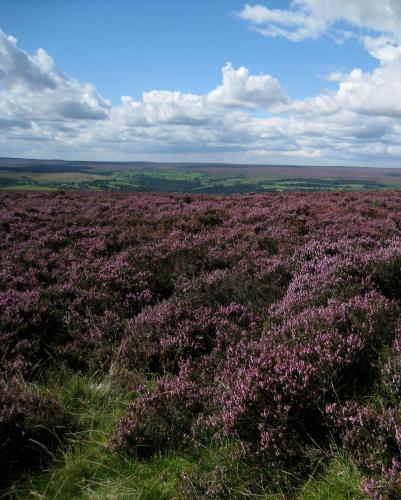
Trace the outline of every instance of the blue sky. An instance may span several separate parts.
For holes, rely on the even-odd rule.
[[[228,161],[298,163],[312,162],[355,164],[373,163],[398,164],[398,104],[401,90],[389,80],[398,75],[401,11],[398,0],[331,0],[330,5],[322,0],[244,2],[237,0],[149,0],[143,1],[107,0],[1,0],[0,5],[0,26],[4,48],[0,52],[0,94],[3,98],[3,109],[0,102],[0,126],[4,134],[0,146],[0,155],[23,156],[62,156],[70,158],[138,159]],[[51,85],[33,89],[31,80],[39,74]],[[369,91],[376,101],[380,92],[386,93],[383,103],[370,104]],[[385,102],[390,92],[396,98],[396,105]],[[224,66],[226,70],[226,83],[222,82]],[[47,104],[39,110],[41,99]],[[123,103],[120,96],[130,96]]]
[[[122,95],[129,94],[139,99],[143,91],[159,89],[204,94],[219,84],[222,64],[229,61],[235,66],[245,65],[252,73],[269,73],[278,78],[295,99],[311,96],[325,88],[332,87],[323,77],[333,70],[350,71],[356,66],[369,71],[377,64],[357,40],[344,44],[338,44],[328,37],[323,38],[317,43],[309,40],[296,44],[283,38],[267,39],[247,27],[236,14],[243,8],[244,2],[236,0],[140,0],[134,1],[86,0],[70,0],[66,2],[59,0],[3,0],[0,20],[3,31],[16,37],[21,47],[31,53],[41,46],[55,59],[62,70],[80,80],[93,82],[103,96],[117,103]],[[288,8],[290,2],[277,0],[264,3],[272,8]]]

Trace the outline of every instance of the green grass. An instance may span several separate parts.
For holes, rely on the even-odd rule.
[[[129,170],[102,171],[98,169],[89,169],[85,171],[45,173],[29,172],[0,172],[0,189],[27,189],[32,190],[55,189],[73,189],[97,191],[109,190],[122,191],[163,192],[225,194],[236,193],[276,191],[280,192],[297,190],[302,191],[320,190],[335,191],[342,190],[347,191],[377,189],[394,187],[394,185],[372,181],[368,179],[299,177],[285,177],[267,172],[221,170],[201,170],[195,166],[182,168],[147,168],[133,168]]]
[[[316,462],[316,468],[307,480],[300,481],[284,471],[271,470],[267,465],[244,463],[233,458],[239,443],[220,439],[211,442],[206,446],[188,447],[178,451],[161,453],[146,461],[110,449],[110,438],[117,422],[124,413],[128,403],[135,395],[117,392],[107,379],[93,379],[61,371],[50,375],[40,387],[42,391],[51,391],[58,394],[62,405],[76,421],[78,430],[69,436],[65,449],[55,457],[48,470],[33,473],[13,484],[4,496],[21,499],[143,499],[149,500],[195,498],[214,498],[303,499],[364,499],[359,488],[362,477],[358,471],[340,450],[321,456]],[[279,486],[272,487],[272,479],[280,477]]]
[[[58,189],[50,187],[31,184],[13,184],[15,185],[1,186],[0,185],[0,189],[15,190],[20,190],[39,191],[50,191]]]
[[[341,500],[350,499],[355,500],[368,498],[360,491],[360,485],[363,479],[360,473],[354,464],[348,460],[345,454],[341,450],[337,450],[333,457],[324,468],[322,472],[315,477],[312,475],[302,488],[299,494],[300,500]]]
[[[114,391],[107,381],[97,382],[72,374],[66,382],[62,382],[61,377],[56,377],[41,390],[51,390],[58,393],[62,404],[78,422],[79,431],[69,437],[66,449],[56,459],[48,471],[33,475],[12,486],[9,493],[19,498],[57,498],[61,499],[84,498],[145,498],[149,499],[166,498],[173,498],[177,488],[177,473],[191,466],[187,460],[178,456],[160,455],[145,463],[110,450],[109,440],[116,423],[124,412],[129,400],[128,396]]]

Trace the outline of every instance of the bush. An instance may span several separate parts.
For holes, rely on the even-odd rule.
[[[48,368],[57,368],[64,362],[74,374],[112,371],[113,380],[130,393],[132,399],[114,435],[114,448],[135,449],[140,456],[179,446],[187,439],[200,443],[218,435],[237,442],[248,461],[267,463],[276,471],[282,466],[296,474],[308,469],[311,446],[325,450],[336,427],[326,409],[335,403],[349,410],[348,421],[357,420],[355,437],[344,426],[336,433],[340,444],[348,447],[368,478],[364,488],[372,495],[395,496],[399,471],[398,429],[401,373],[400,342],[401,269],[400,204],[399,192],[369,194],[295,193],[224,197],[99,193],[0,193],[0,372],[5,374],[2,418],[16,442],[29,434],[53,450],[50,434],[37,435],[40,421],[62,434],[62,414],[54,398],[31,389],[22,381],[45,379]],[[367,447],[371,465],[363,462],[362,448]],[[202,479],[198,478],[200,493],[206,489]],[[382,460],[384,470],[372,465]],[[15,446],[28,451],[31,444]],[[225,472],[216,471],[217,482]]]
[[[401,405],[394,408],[386,408],[382,406],[367,405],[363,406],[353,402],[348,402],[342,405],[334,404],[326,406],[326,412],[330,422],[340,435],[343,445],[351,455],[356,463],[368,477],[363,483],[363,490],[373,499],[399,498],[401,493],[401,461],[399,460],[401,443]]]

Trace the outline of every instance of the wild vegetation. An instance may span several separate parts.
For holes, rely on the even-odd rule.
[[[0,474],[4,496],[28,498],[397,498],[401,497],[401,194],[396,191],[341,193],[279,193],[220,196],[157,194],[5,191],[0,194]]]

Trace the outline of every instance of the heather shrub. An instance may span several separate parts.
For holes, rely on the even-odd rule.
[[[24,291],[10,290],[1,294],[0,311],[0,328],[1,334],[0,353],[2,361],[2,369],[15,373],[33,371],[42,362],[49,358],[56,347],[63,343],[68,336],[63,324],[63,304],[66,298],[63,292],[58,293],[54,290],[46,289],[37,291]]]
[[[66,325],[69,330],[70,334],[64,343],[58,344],[54,350],[58,362],[66,362],[68,366],[78,371],[91,371],[106,372],[109,367],[110,358],[122,337],[125,325],[124,320],[111,309],[107,309],[99,315],[93,315],[88,312],[86,314],[86,321],[82,325],[82,317],[75,311],[71,312],[66,321]]]
[[[401,299],[401,255],[390,256],[389,260],[377,260],[373,265],[373,279],[376,285],[383,295],[389,298],[399,300]],[[401,249],[399,249],[399,253],[401,253]]]
[[[365,490],[370,496],[397,497],[399,469],[398,429],[401,373],[400,322],[401,203],[399,193],[285,193],[224,197],[102,193],[0,193],[0,372],[7,374],[3,414],[19,425],[39,432],[31,414],[58,427],[57,401],[26,386],[24,380],[45,380],[47,370],[66,364],[75,376],[111,373],[116,391],[129,392],[126,415],[119,420],[113,439],[113,449],[135,450],[141,458],[176,447],[198,448],[219,437],[236,442],[246,464],[269,464],[270,469],[280,471],[282,466],[298,476],[310,468],[317,445],[323,454],[333,436],[348,450],[366,476]],[[235,492],[222,476],[233,473],[226,466],[192,478],[197,494],[223,496]],[[208,476],[215,482],[216,490],[207,488]],[[37,438],[53,447],[46,434]],[[45,412],[44,400],[49,402],[49,414]],[[339,408],[347,409],[341,420]]]
[[[231,303],[239,303],[244,305],[250,310],[261,313],[266,310],[268,306],[283,296],[290,280],[291,276],[285,265],[279,259],[259,260],[254,254],[241,260],[238,264],[229,269],[218,269],[198,275],[196,279],[181,279],[177,287],[176,296],[185,298],[190,300],[194,307],[203,306],[215,307],[227,306]]]
[[[388,406],[396,406],[401,398],[401,329],[398,321],[394,333],[394,339],[391,345],[384,347],[380,355],[379,370],[375,388],[377,395],[385,401]]]
[[[0,382],[0,475],[4,481],[8,479],[14,474],[30,467],[42,465],[50,460],[54,452],[58,450],[61,445],[61,439],[73,426],[71,419],[62,408],[54,395],[46,393],[42,394],[35,389],[14,378],[9,380],[1,377]]]
[[[213,209],[209,209],[202,213],[198,216],[197,221],[200,225],[201,226],[207,226],[205,227],[219,225],[222,221],[221,217],[217,211]]]
[[[104,362],[110,355],[114,346],[121,338],[122,326],[121,317],[113,311],[98,304],[99,294],[88,296],[66,290],[49,287],[38,292],[19,292],[13,290],[2,294],[0,327],[2,332],[0,351],[2,358],[2,369],[15,373],[22,371],[32,379],[47,361],[58,359],[68,361],[72,367],[83,369]]]
[[[262,250],[266,251],[268,255],[274,255],[278,253],[278,244],[276,240],[275,240],[269,236],[265,236],[258,240],[258,246],[260,250]]]
[[[358,297],[345,303],[332,300],[326,307],[310,308],[273,329],[265,331],[259,341],[253,344],[240,343],[230,354],[224,368],[218,375],[219,389],[213,397],[212,407],[221,409],[210,416],[210,422],[221,427],[230,435],[236,435],[255,445],[274,459],[279,460],[298,456],[313,435],[320,442],[325,431],[322,411],[324,403],[332,398],[348,396],[364,389],[370,383],[382,344],[389,343],[393,334],[394,324],[394,313],[391,304],[377,294],[371,294],[364,297]]]
[[[401,358],[400,353],[387,353],[382,362],[380,372],[379,386],[378,389],[381,395],[391,404],[396,404],[401,398]]]
[[[170,372],[171,376],[161,378],[155,389],[148,392],[140,402],[144,409],[148,400],[152,412],[148,415],[141,410],[140,424],[131,417],[137,413],[135,402],[117,432],[119,446],[127,439],[145,439],[141,425],[151,426],[155,404],[162,415],[166,399],[170,405],[180,407],[182,395],[191,393],[191,403],[186,406],[186,414],[193,413],[193,422],[183,426],[179,423],[180,434],[191,432],[199,436],[209,429],[221,430],[228,436],[239,437],[248,446],[251,453],[260,452],[274,460],[287,462],[297,459],[311,443],[311,437],[321,442],[327,432],[323,414],[324,403],[338,397],[347,397],[357,391],[362,391],[371,381],[382,346],[391,342],[394,328],[394,311],[392,305],[378,294],[372,293],[364,297],[358,297],[345,303],[333,300],[326,307],[310,308],[300,314],[261,334],[257,318],[248,315],[243,307],[235,304],[220,308],[212,317],[209,310],[199,317],[192,317],[187,324],[188,314],[184,314],[182,323],[176,315],[173,324],[154,327],[155,342],[153,349],[144,349],[153,355],[159,350],[161,373]],[[212,318],[208,331],[209,337],[200,331],[201,320]],[[139,350],[136,344],[127,360]],[[162,314],[150,318],[163,318]],[[168,380],[169,390],[164,389]],[[174,326],[174,334],[168,333]],[[133,333],[129,338],[132,346]]]
[[[180,382],[166,377],[158,381],[155,391],[147,393],[137,398],[129,407],[125,416],[119,423],[112,439],[112,444],[115,449],[124,449],[135,453],[138,457],[145,458],[150,456],[157,451],[180,447],[183,442],[183,438],[189,433],[194,417],[200,410],[199,398],[190,383]]]
[[[370,260],[370,254],[361,250],[362,245],[371,242],[357,241],[358,252],[355,252],[356,243],[347,238],[337,242],[322,242],[312,241],[297,250],[292,260],[293,275],[282,301],[275,303],[271,309],[271,313],[279,318],[284,314],[295,313],[309,306],[325,306],[330,299],[335,298],[342,300],[348,300],[358,295],[362,295],[374,289],[367,267],[366,261]]]
[[[230,304],[213,312],[209,309],[193,310],[184,307],[178,311],[183,315],[170,325],[164,323],[162,328],[154,328],[155,341],[153,349],[144,348],[143,355],[153,356],[147,362],[143,359],[139,366],[146,366],[148,371],[159,370],[161,375],[153,389],[149,389],[129,407],[127,414],[119,424],[113,441],[117,448],[124,448],[133,443],[137,446],[146,446],[153,451],[180,443],[183,437],[188,436],[199,427],[197,422],[213,402],[211,396],[216,384],[216,374],[224,362],[227,353],[245,337],[257,337],[260,319],[250,313],[240,304]],[[125,369],[127,365],[132,371],[131,359],[138,351],[138,344],[145,345],[143,341],[137,342],[135,332],[124,341],[119,361]],[[174,429],[174,435],[167,434],[163,440],[157,433],[157,429]],[[152,318],[166,319],[161,315],[155,314]],[[167,320],[171,319],[169,313],[177,311],[168,309]],[[158,422],[154,428],[155,414]],[[155,364],[155,352],[159,354]],[[171,334],[169,329],[173,328],[175,333]],[[133,358],[134,364],[138,358]]]
[[[207,268],[206,248],[197,247],[195,248],[186,248],[169,250],[166,255],[156,261],[154,265],[153,277],[155,290],[156,295],[161,299],[169,298],[175,290],[175,281],[180,278],[185,277],[193,277]]]
[[[146,309],[132,321],[128,323],[124,340],[119,350],[119,359],[124,361],[125,366],[132,370],[137,369],[145,372],[156,373],[162,373],[166,371],[176,371],[179,363],[188,356],[196,356],[205,349],[213,334],[213,326],[209,321],[211,311],[207,309],[193,309],[188,301],[171,299]]]
[[[133,371],[138,371],[145,374],[152,374],[179,373],[181,364],[203,358],[211,353],[215,355],[227,341],[233,344],[243,335],[256,334],[252,331],[260,319],[256,316],[248,313],[245,307],[234,303],[216,308],[197,305],[187,299],[178,299],[174,298],[142,311],[133,321],[128,324],[124,339],[118,351],[115,362],[123,368]],[[226,338],[228,330],[230,338]]]
[[[401,463],[399,459],[400,455],[401,435],[401,407],[386,408],[381,405],[359,405],[354,402],[347,402],[341,405],[335,403],[326,407],[326,413],[333,429],[336,429],[340,436],[343,445],[351,455],[357,464],[368,477],[363,483],[363,490],[372,498],[378,499],[399,498],[401,491]]]

